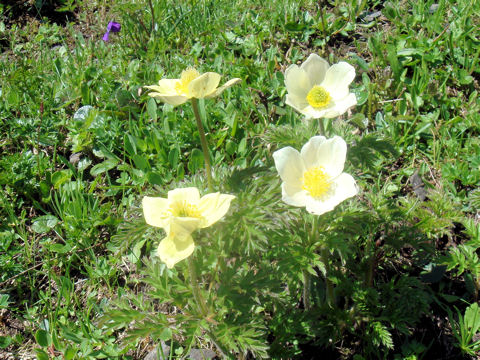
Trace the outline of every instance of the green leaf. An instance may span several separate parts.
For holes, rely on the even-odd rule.
[[[51,215],[47,215],[36,218],[32,226],[32,230],[37,233],[42,234],[40,233],[45,233],[49,231],[57,225],[59,221],[55,216]]]
[[[13,341],[13,339],[11,337],[7,336],[0,336],[0,348],[3,349],[4,349],[10,345]]]
[[[464,318],[465,320],[465,324],[472,332],[473,333],[477,333],[480,328],[480,311],[479,307],[477,303],[474,303],[471,305],[466,309]]]
[[[159,339],[165,341],[170,340],[172,337],[172,332],[170,328],[168,327],[166,327],[159,336]]]
[[[190,159],[188,163],[188,168],[191,173],[195,173],[204,166],[204,157],[202,152],[198,149],[193,149],[191,155],[190,154]]]
[[[135,155],[133,155],[132,159],[134,162],[136,167],[141,170],[145,172],[150,169],[150,165],[147,159],[141,155],[137,154]]]
[[[35,334],[35,338],[37,343],[41,346],[44,347],[48,347],[51,343],[51,338],[50,334],[46,331],[42,329],[39,329]]]
[[[53,185],[54,185],[55,189],[59,189],[59,188],[62,184],[67,182],[70,181],[72,174],[70,170],[62,170],[54,173],[51,180]]]
[[[160,186],[164,184],[164,180],[162,176],[159,173],[150,171],[150,172],[147,173],[147,181],[152,185],[158,185]]]
[[[114,159],[108,159],[103,162],[94,166],[90,171],[90,174],[95,177],[116,167],[118,163],[118,161]]]
[[[55,243],[57,244],[52,244],[48,246],[48,249],[52,252],[60,254],[65,254],[69,252],[72,248],[71,245],[67,244],[64,244],[66,245]]]
[[[169,162],[172,168],[176,168],[179,161],[179,150],[176,148],[174,148],[170,150],[168,157]]]
[[[38,349],[36,350],[37,360],[49,360],[49,357],[45,351]]]
[[[70,347],[68,347],[64,354],[64,360],[70,360],[74,359],[75,356],[77,352],[76,350]]]
[[[147,102],[147,113],[150,118],[155,122],[157,121],[157,106],[156,102],[154,98],[150,98]]]
[[[297,22],[289,22],[285,24],[285,28],[287,31],[294,32],[302,32],[306,27],[306,25],[305,24],[301,24]]]

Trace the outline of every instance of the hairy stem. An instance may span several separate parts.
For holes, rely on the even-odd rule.
[[[311,274],[307,272],[309,271],[303,270],[303,297],[304,309],[307,311],[311,309],[310,292],[311,282],[310,275]]]
[[[328,250],[326,247],[321,250],[322,261],[324,264],[326,272],[325,273],[326,295],[326,301],[329,306],[332,307],[335,305],[335,298],[333,284],[328,278],[329,274],[330,274],[329,255],[330,255]]]
[[[325,119],[321,118],[319,118],[319,128],[321,135],[325,136],[326,135],[325,132],[325,128],[324,123]]]
[[[208,187],[210,192],[213,192],[212,172],[211,168],[210,159],[204,128],[202,124],[200,115],[198,107],[198,101],[196,98],[192,98],[192,105],[196,120],[198,129],[199,131],[202,149],[204,155],[205,163],[205,167],[207,175]]]
[[[205,301],[202,295],[199,287],[197,275],[195,265],[193,261],[193,256],[188,256],[188,262],[190,283],[195,301],[200,310],[203,317],[206,317],[208,314],[208,309]]]
[[[193,260],[193,256],[188,256],[188,263],[190,283],[195,301],[200,311],[203,318],[208,318],[209,312],[207,304],[201,293],[200,289],[196,270],[195,265]],[[230,358],[229,352],[223,347],[213,333],[213,332],[208,329],[205,329],[210,339],[214,344],[217,348],[223,358]]]
[[[311,274],[306,270],[302,270],[303,280],[303,292],[302,297],[303,295],[304,308],[306,311],[310,310],[312,306],[311,301]],[[312,226],[311,231],[309,235],[308,243],[312,245],[315,240],[316,234],[318,226],[318,216],[313,216]]]

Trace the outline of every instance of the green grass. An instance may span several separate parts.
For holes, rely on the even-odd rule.
[[[0,5],[0,302],[0,351],[18,358],[61,359],[143,358],[146,349],[163,340],[172,343],[178,355],[192,347],[213,347],[207,328],[233,353],[272,358],[307,358],[321,351],[331,358],[383,358],[410,359],[475,356],[478,307],[468,306],[478,300],[480,274],[478,267],[480,190],[480,106],[479,93],[480,5],[474,1],[328,1],[324,2],[276,0],[266,3],[252,0],[220,1],[160,1],[46,2],[43,9],[27,4]],[[285,103],[284,71],[290,64],[303,62],[313,51],[333,63],[345,60],[355,67],[357,76],[351,86],[359,104],[341,118],[325,122],[326,136],[341,135],[349,145],[346,166],[361,188],[360,194],[319,219],[326,230],[318,240],[333,249],[329,267],[340,303],[333,311],[322,305],[325,288],[318,246],[304,243],[311,218],[305,211],[282,204],[280,185],[271,154],[283,146],[299,148],[319,130],[318,121],[306,122]],[[143,195],[165,196],[170,189],[194,184],[206,193],[200,138],[189,104],[173,108],[149,98],[143,87],[164,78],[176,78],[188,65],[222,74],[222,82],[237,76],[243,81],[225,92],[218,99],[199,102],[219,191],[237,195],[227,218],[199,234],[195,260],[201,278],[214,289],[206,293],[215,308],[210,324],[196,316],[184,261],[168,271],[154,254],[162,233],[145,225],[140,207]],[[305,313],[301,299],[302,270],[307,267],[313,272],[312,297],[318,308]],[[59,5],[75,12],[69,23],[57,25],[44,10]],[[110,20],[121,22],[123,28],[106,43],[100,40]],[[427,197],[419,198],[412,180],[417,172]],[[77,110],[88,105],[93,108],[82,116]],[[64,12],[53,12],[57,20],[64,18]],[[30,18],[16,17],[23,10]]]

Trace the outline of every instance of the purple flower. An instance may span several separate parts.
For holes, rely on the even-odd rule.
[[[107,30],[103,37],[104,42],[105,41],[109,41],[109,36],[110,32],[119,32],[121,28],[121,24],[112,21],[108,23]]]

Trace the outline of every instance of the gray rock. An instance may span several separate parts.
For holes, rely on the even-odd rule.
[[[154,350],[150,351],[144,359],[145,360],[165,360],[169,359],[170,353],[170,346],[167,345],[162,341],[160,345],[161,349],[157,346]],[[186,359],[197,360],[207,360],[216,358],[216,353],[214,351],[207,349],[197,349],[193,348]]]
[[[438,9],[440,5],[438,4],[432,4],[429,9],[429,13],[432,14]]]

